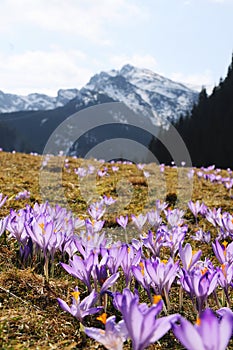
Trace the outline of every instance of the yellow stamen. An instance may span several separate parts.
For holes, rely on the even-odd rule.
[[[228,244],[228,242],[224,240],[222,243],[222,245],[224,246],[225,250]]]
[[[81,292],[75,291],[71,293],[75,300],[78,301],[80,293]]]
[[[165,264],[167,264],[168,260],[166,259],[162,259],[161,262]]]
[[[100,321],[104,324],[106,324],[107,316],[106,312],[105,314],[104,312],[103,314],[97,317],[96,319]]]
[[[162,299],[161,295],[154,295],[153,298],[153,304],[157,304],[161,299],[162,301]]]
[[[128,247],[128,253],[130,253],[130,247]]]

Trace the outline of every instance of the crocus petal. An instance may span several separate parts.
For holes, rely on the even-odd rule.
[[[207,309],[201,314],[200,319],[200,324],[199,326],[195,326],[201,337],[204,345],[206,349],[214,349],[219,350],[218,343],[219,345],[219,325],[217,317],[215,315],[211,309]]]
[[[144,317],[143,316],[139,310],[137,303],[138,303],[137,299],[135,298],[131,303],[129,307],[129,312],[126,314],[124,314],[124,309],[123,307],[123,312],[124,320],[130,336],[132,340],[134,350],[138,350],[141,349],[141,328],[144,321]],[[131,321],[134,320],[134,322]]]
[[[233,331],[233,314],[230,309],[230,311],[226,311],[222,317],[221,322],[220,320],[219,339],[219,345],[218,350],[225,350],[230,339],[232,335]]]
[[[176,324],[176,323],[172,325],[173,332],[176,338],[178,338],[181,343],[185,346],[187,350],[205,350],[201,337],[198,332],[192,324],[188,321],[182,317],[181,316],[179,320],[180,324]]]
[[[104,344],[105,336],[105,332],[104,330],[92,327],[87,327],[84,329],[86,334],[90,337],[103,344]]]
[[[89,309],[96,301],[98,297],[98,293],[94,292],[96,291],[94,289],[90,294],[81,301],[80,306],[81,307],[84,309]]]
[[[153,333],[153,337],[151,339],[151,343],[153,343],[157,341],[161,338],[169,331],[172,326],[173,322],[174,323],[179,319],[180,315],[178,314],[174,314],[172,315],[171,315],[163,317],[156,319],[156,327]]]
[[[113,285],[119,277],[119,272],[118,272],[114,274],[108,278],[107,279],[103,284],[100,291],[100,294],[104,293],[107,289]]]
[[[65,311],[69,312],[70,313],[71,312],[70,308],[67,303],[63,300],[59,298],[57,298],[57,300],[59,304],[60,307]]]
[[[83,311],[82,314],[82,318],[83,318],[88,315],[94,314],[98,312],[104,308],[101,306],[97,306],[99,307],[94,307],[87,310],[88,311]]]
[[[156,317],[157,315],[162,309],[162,301],[161,301],[157,304],[160,304],[161,306],[160,308],[157,308],[157,305],[154,305],[150,307],[145,315],[145,322],[142,322],[141,332],[140,336],[143,342],[143,344],[145,347],[153,341],[151,340],[154,335],[154,330],[156,326]],[[170,327],[170,322],[169,325]]]

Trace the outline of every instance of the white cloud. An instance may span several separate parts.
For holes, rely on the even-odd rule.
[[[128,0],[101,0],[103,1],[87,0],[83,1],[77,0],[42,0],[38,1],[24,0],[1,0],[0,24],[1,22],[0,32],[12,32],[19,25],[27,26],[32,25],[40,28],[44,30],[52,31],[57,33],[68,34],[77,37],[79,36],[100,44],[107,45],[111,44],[111,38],[108,37],[108,25],[114,23],[121,25],[121,23],[130,23],[131,20],[144,19],[147,15],[145,8],[141,5],[139,6]]]
[[[178,72],[176,72],[172,73],[170,77],[172,80],[180,82],[190,87],[199,91],[200,91],[203,86],[206,88],[209,93],[211,92],[215,84],[212,72],[209,70],[207,70],[202,73],[186,75],[182,73]]]
[[[134,54],[132,55],[119,55],[111,56],[109,60],[113,67],[118,69],[122,67],[123,65],[128,64],[128,63],[140,68],[145,68],[153,70],[151,71],[156,71],[157,67],[157,63],[155,57],[149,54],[142,55],[138,54]]]
[[[12,92],[20,94],[27,94],[33,92],[39,92],[54,95],[59,88],[79,88],[83,86],[94,72],[88,68],[88,59],[84,53],[76,50],[64,51],[57,49],[55,49],[48,52],[42,51],[28,51],[21,54],[15,54],[10,56],[0,55],[0,88],[5,92]]]

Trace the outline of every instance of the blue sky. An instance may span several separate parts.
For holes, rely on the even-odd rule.
[[[233,0],[98,0],[0,0],[0,90],[13,93],[26,94],[33,92],[40,92],[55,96],[58,88],[79,88],[86,84],[92,75],[103,70],[118,69],[126,63],[130,63],[139,67],[150,69],[157,73],[172,79],[196,86],[204,85],[209,89],[219,82],[220,77],[225,77],[230,62],[233,49],[233,25],[232,21],[233,7]]]

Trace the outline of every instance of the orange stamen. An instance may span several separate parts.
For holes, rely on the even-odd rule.
[[[196,322],[196,323],[199,327],[201,323],[201,320],[198,316]]]
[[[226,278],[227,274],[226,268],[226,264],[222,264],[221,267],[223,273],[225,278]]]
[[[205,269],[201,270],[202,275],[204,275],[208,270],[208,268],[203,268]]]
[[[42,234],[45,234],[45,229],[44,228],[45,224],[44,223],[40,223],[39,225],[42,231]]]
[[[96,319],[100,321],[104,324],[106,324],[107,316],[106,312],[105,314],[104,312],[103,314],[97,317]]]
[[[228,242],[227,241],[223,241],[222,243],[223,247],[223,253],[225,257],[226,255],[226,248],[228,244]]]
[[[161,299],[162,301],[162,299],[161,295],[154,295],[153,298],[153,304],[157,304]]]

